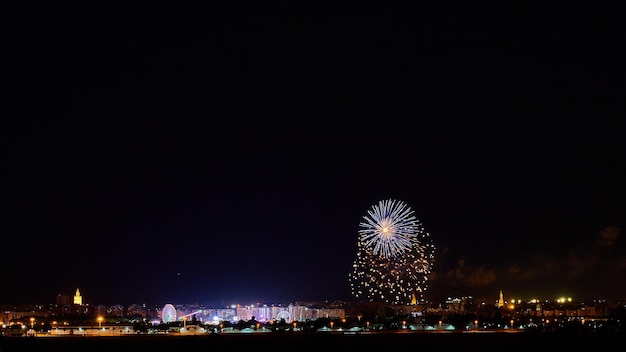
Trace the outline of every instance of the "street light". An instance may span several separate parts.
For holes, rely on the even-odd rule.
[[[103,320],[103,317],[102,316],[98,316],[97,320],[99,324],[99,330],[101,330],[101,324]]]

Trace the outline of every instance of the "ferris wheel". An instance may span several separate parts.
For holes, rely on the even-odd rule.
[[[166,304],[163,308],[161,314],[161,318],[162,322],[167,323],[176,321],[176,311],[175,307],[171,304]]]
[[[284,318],[285,322],[291,322],[291,316],[288,311],[284,310],[279,312],[278,313],[276,316],[276,320],[280,320],[279,321]]]

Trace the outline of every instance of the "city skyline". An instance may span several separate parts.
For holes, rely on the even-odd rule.
[[[477,297],[472,295],[460,296],[449,295],[426,301],[418,301],[414,299],[410,302],[391,302],[379,299],[371,301],[353,298],[345,301],[337,300],[323,300],[309,301],[296,299],[284,302],[270,301],[231,302],[223,305],[215,305],[205,302],[182,302],[172,301],[154,302],[149,299],[141,301],[124,303],[118,302],[93,302],[86,300],[78,287],[73,295],[62,292],[56,295],[55,302],[33,302],[18,304],[0,304],[0,308],[15,309],[20,312],[29,311],[64,310],[66,314],[72,311],[67,309],[78,309],[71,314],[86,315],[102,315],[101,310],[108,306],[115,310],[126,309],[143,309],[160,311],[170,306],[180,309],[186,312],[202,309],[227,309],[265,307],[286,307],[290,306],[313,307],[332,309],[338,308],[349,309],[382,306],[401,311],[412,308],[415,312],[439,309],[443,306],[454,305],[461,301],[470,302],[479,306],[491,305],[497,308],[506,307],[513,305],[543,304],[552,305],[556,304],[599,305],[616,308],[621,308],[625,299],[613,300],[607,300],[601,297],[589,298],[583,298],[567,296],[557,296],[545,297],[534,295],[524,297],[506,294],[501,290],[494,294],[483,297]]]
[[[4,123],[0,135],[3,150],[0,201],[2,280],[0,303],[45,302],[62,291],[80,287],[94,302],[140,302],[148,297],[154,301],[204,302],[219,305],[234,301],[351,300],[349,278],[358,249],[360,224],[371,205],[390,198],[404,201],[428,231],[435,250],[425,298],[474,295],[481,298],[502,290],[518,297],[531,296],[621,299],[626,297],[626,250],[624,235],[626,204],[623,86],[619,23],[585,9],[584,17],[551,16],[528,5],[500,17],[472,18],[430,5],[419,8],[347,3],[330,11],[322,5],[292,6],[257,4],[241,9],[218,9],[194,19],[188,11],[181,25],[133,18],[110,21],[118,16],[74,17],[59,4],[43,4],[35,9],[12,9],[7,47],[10,59]]]
[[[447,294],[419,301],[415,296],[410,302],[398,301],[387,301],[383,299],[370,300],[352,295],[345,300],[337,299],[329,299],[307,300],[294,298],[286,301],[270,300],[265,301],[259,300],[239,301],[230,299],[229,303],[216,304],[210,301],[193,301],[183,302],[172,300],[155,301],[147,297],[141,300],[131,302],[123,299],[116,302],[95,302],[85,298],[81,292],[80,287],[77,287],[72,295],[65,291],[60,292],[51,300],[32,302],[7,302],[0,304],[0,306],[37,306],[41,307],[48,306],[137,306],[148,306],[157,307],[166,305],[183,306],[202,306],[214,309],[253,306],[282,306],[295,305],[316,306],[369,305],[373,304],[393,306],[436,306],[448,301],[457,299],[470,300],[500,307],[503,303],[512,302],[526,303],[539,302],[547,303],[552,302],[604,302],[610,304],[619,304],[625,300],[624,298],[612,299],[607,300],[605,295],[600,295],[596,297],[579,297],[564,295],[550,295],[546,296],[535,294],[530,294],[524,296],[506,293],[506,299],[502,290],[482,296],[476,296],[472,294],[460,295]]]

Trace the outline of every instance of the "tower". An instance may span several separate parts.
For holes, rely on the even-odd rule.
[[[75,305],[82,305],[82,297],[81,297],[79,289],[77,287],[76,292],[73,301]]]
[[[499,308],[504,306],[504,302],[502,290],[500,290],[499,295],[499,301],[498,299],[497,307]]]

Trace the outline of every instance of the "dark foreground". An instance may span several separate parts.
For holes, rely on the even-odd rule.
[[[311,334],[229,334],[186,336],[158,335],[142,335],[114,337],[0,337],[0,352],[47,351],[131,351],[214,351],[218,352],[241,351],[261,351],[338,350],[351,351],[380,349],[384,352],[408,348],[427,351],[498,350],[542,349],[546,347],[571,348],[578,349],[584,344],[597,350],[622,345],[626,340],[626,335],[618,333],[485,333],[442,332],[438,333],[372,334],[358,334],[352,335],[319,333]]]

